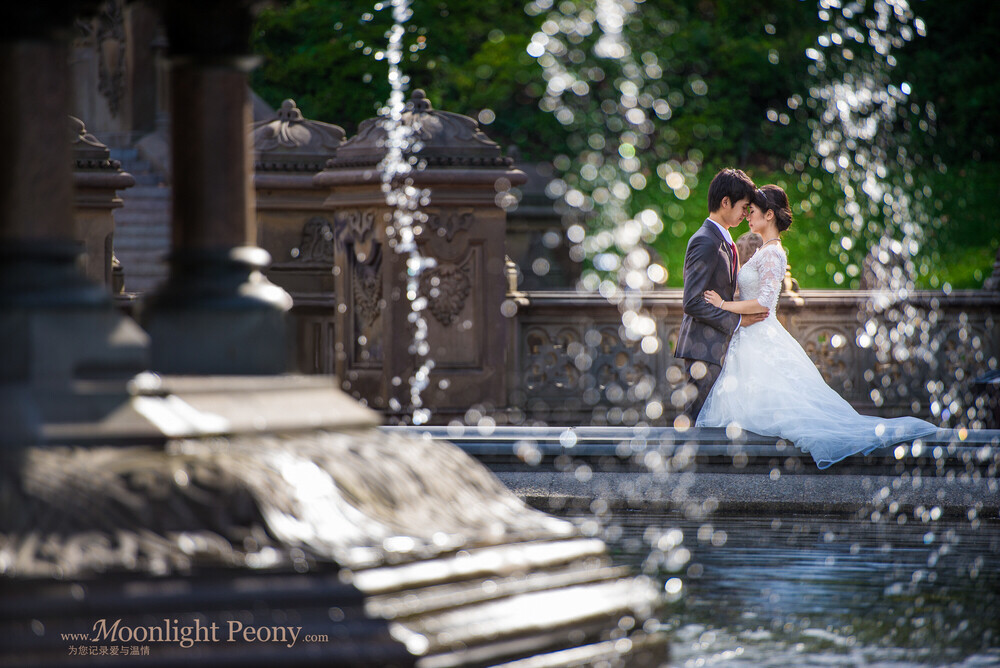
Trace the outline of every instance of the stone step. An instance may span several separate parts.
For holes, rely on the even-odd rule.
[[[155,186],[163,182],[163,178],[158,174],[152,171],[142,172],[135,170],[123,168],[123,170],[133,176],[137,185],[144,185]]]
[[[132,276],[126,273],[124,283],[124,290],[129,293],[146,294],[154,292],[162,283],[164,279],[151,280],[151,279]]]
[[[147,220],[133,221],[120,221],[116,216],[115,229],[116,238],[129,238],[133,237],[142,238],[147,238],[153,236],[164,236],[169,238],[171,231],[171,226],[164,221]]]
[[[164,282],[167,277],[167,272],[166,267],[162,268],[148,264],[133,263],[129,264],[122,263],[123,267],[126,289],[131,292],[147,291]]]
[[[158,257],[148,257],[122,254],[119,259],[125,272],[126,276],[141,276],[158,279],[167,275],[167,266],[164,260]]]
[[[133,148],[110,148],[110,158],[124,162],[137,162],[141,160],[137,149]]]
[[[171,211],[168,203],[161,200],[147,200],[142,199],[129,202],[125,202],[122,207],[115,212],[116,219],[120,213],[129,216],[158,216],[164,220],[170,220]]]
[[[594,426],[564,427],[496,426],[484,431],[475,426],[441,427],[384,426],[383,431],[407,433],[421,437],[448,440],[473,456],[489,464],[525,466],[516,453],[518,444],[529,444],[537,461],[532,470],[541,470],[561,454],[603,465],[614,459],[619,470],[644,471],[648,466],[643,456],[651,452],[659,457],[658,461],[676,457],[699,466],[700,470],[711,468],[730,472],[759,466],[769,470],[772,460],[787,461],[790,457],[810,466],[795,470],[816,471],[811,456],[780,439],[744,431],[731,438],[723,428],[693,428],[682,431],[666,427],[604,427]],[[1000,462],[1000,430],[980,429],[939,429],[934,435],[905,441],[901,450],[896,444],[880,448],[868,455],[854,455],[828,469],[826,475],[855,473],[860,470],[873,473],[881,469],[894,470],[897,464],[945,467],[954,470],[967,470],[970,466],[985,470]]]
[[[114,216],[117,226],[121,227],[151,225],[161,225],[170,227],[170,213],[159,210],[151,208],[120,209],[114,212]]]
[[[116,246],[115,253],[127,274],[158,275],[166,275],[166,263],[165,254],[154,251],[130,249],[119,250]]]
[[[133,278],[149,283],[163,281],[169,272],[166,263],[149,260],[143,260],[134,258],[130,259],[126,257],[124,260],[120,259],[126,279]]]
[[[165,282],[168,276],[168,267],[164,264],[147,262],[143,263],[137,262],[126,263],[122,260],[122,265],[125,282],[125,290],[129,292],[149,292]]]
[[[123,200],[127,202],[143,199],[169,201],[171,193],[171,188],[154,184],[138,184],[121,193]]]
[[[116,235],[114,246],[116,254],[123,253],[132,256],[140,256],[146,258],[152,258],[158,261],[169,253],[170,247],[169,242],[165,243],[145,243],[141,240],[130,239],[126,239],[124,244]]]
[[[141,251],[163,255],[169,252],[170,243],[168,237],[129,237],[116,234],[114,242],[114,247],[117,252],[121,251],[126,252]]]
[[[116,248],[139,248],[152,250],[165,249],[169,248],[171,238],[169,232],[157,230],[143,231],[139,233],[132,233],[128,231],[115,230],[114,240]]]

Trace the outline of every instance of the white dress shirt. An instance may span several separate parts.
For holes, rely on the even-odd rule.
[[[716,221],[710,218],[707,219],[717,227],[724,237],[730,244],[735,244],[728,229],[724,227]]]

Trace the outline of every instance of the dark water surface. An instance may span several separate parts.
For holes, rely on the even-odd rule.
[[[680,513],[618,512],[600,517],[604,537],[611,543],[616,558],[660,580],[668,592],[678,591],[662,620],[671,633],[674,666],[1000,666],[1000,520],[972,517],[941,517],[936,509],[918,509],[907,514],[863,520],[854,517],[809,515],[773,517],[709,515],[693,521]]]

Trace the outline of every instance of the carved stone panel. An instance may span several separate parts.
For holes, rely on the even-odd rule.
[[[376,244],[373,248],[373,254],[370,262],[361,262],[355,256],[351,261],[351,272],[353,292],[353,303],[355,310],[355,320],[363,328],[371,328],[379,316],[382,306],[382,284],[380,272],[382,262],[380,246]]]
[[[341,270],[349,283],[350,307],[347,314],[350,324],[345,330],[353,335],[350,341],[342,341],[353,368],[379,368],[384,360],[383,312],[385,307],[382,270],[383,262],[382,246],[376,239],[375,221],[377,214],[375,209],[353,209],[338,212],[335,218],[335,229],[333,233],[338,253],[343,259]]]
[[[126,66],[126,33],[124,19],[123,0],[111,0],[106,2],[96,21],[96,33],[97,51],[99,58],[99,73],[98,90],[106,99],[112,116],[118,115],[124,97]]]
[[[475,221],[474,213],[472,209],[441,211],[427,214],[426,225],[431,236],[443,239],[450,244],[459,232],[468,231]]]
[[[112,117],[118,117],[125,93],[127,37],[124,18],[124,0],[106,0],[95,14],[86,18],[79,18],[76,23],[75,44],[79,47],[90,47],[96,56],[97,72],[97,90],[103,96]]]
[[[335,233],[336,242],[341,249],[350,248],[359,261],[366,263],[373,254],[373,246],[376,242],[376,232],[375,227],[376,209],[357,210],[353,209],[338,212],[335,217]]]
[[[483,255],[481,246],[477,244],[470,247],[465,255],[454,262],[442,262],[422,274],[420,284],[420,294],[428,299],[424,317],[428,330],[428,340],[431,345],[431,357],[435,362],[435,369],[469,369],[481,366],[484,352],[486,328],[484,318],[485,309],[480,299],[473,298],[480,293],[483,280]]]
[[[554,396],[571,393],[576,394],[581,390],[579,383],[581,374],[569,352],[576,346],[581,346],[581,334],[576,328],[535,325],[526,328],[522,335],[524,356],[522,363],[522,374],[525,390],[533,395]]]
[[[627,403],[627,390],[643,379],[652,377],[652,371],[643,354],[639,350],[637,343],[623,341],[619,333],[619,327],[617,323],[598,328],[600,342],[593,350],[593,372],[597,382],[597,388],[602,394],[607,403],[616,404]]]
[[[825,382],[847,399],[863,391],[857,385],[854,378],[855,357],[854,350],[855,328],[842,324],[820,324],[802,328],[799,337],[800,344],[818,368]]]
[[[293,251],[294,260],[298,262],[313,263],[323,263],[334,264],[334,233],[333,226],[326,217],[316,216],[307,220],[303,227],[301,241],[297,249]]]
[[[440,324],[446,327],[451,326],[462,312],[471,289],[470,267],[468,262],[461,266],[450,263],[444,263],[424,272],[421,276],[420,287],[420,293],[428,299],[428,310]]]
[[[636,343],[622,341],[617,323],[596,324],[584,321],[534,323],[525,327],[521,333],[521,376],[528,396],[541,398],[551,403],[583,400],[587,406],[644,407],[644,400],[649,396],[637,397],[634,390],[641,381],[648,384],[650,391],[655,380],[655,361],[640,351]]]

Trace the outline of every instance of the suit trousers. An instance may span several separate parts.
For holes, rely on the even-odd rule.
[[[689,417],[691,427],[695,425],[698,415],[716,381],[721,373],[722,367],[713,363],[697,360],[685,360],[685,369],[688,383],[692,384],[697,390],[697,394],[684,407],[683,414]],[[696,364],[704,365],[706,373],[699,378],[695,378],[692,374],[692,367]]]

